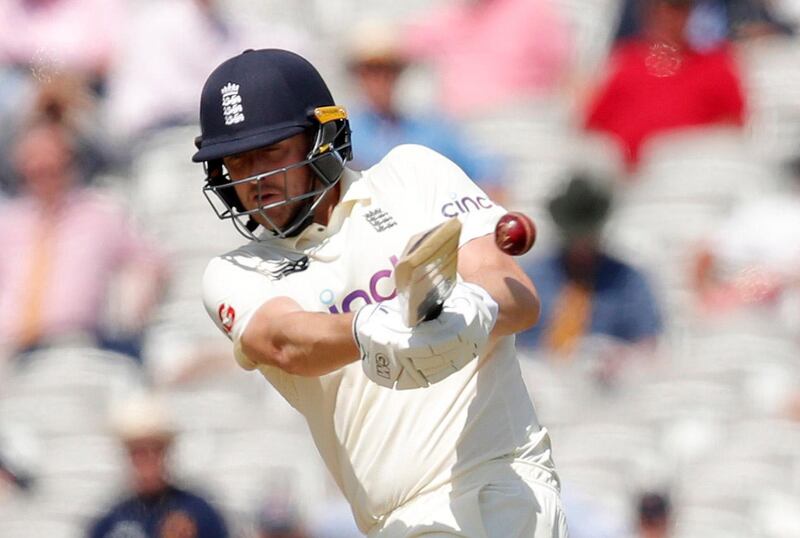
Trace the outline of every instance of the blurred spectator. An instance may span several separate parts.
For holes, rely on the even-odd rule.
[[[638,344],[653,343],[662,328],[661,316],[653,294],[644,276],[628,264],[613,257],[604,251],[602,241],[602,229],[611,208],[611,192],[596,179],[578,174],[569,181],[565,189],[549,201],[549,211],[560,233],[561,244],[557,252],[525,267],[527,273],[536,284],[542,306],[542,316],[539,323],[531,329],[517,336],[518,346],[539,346],[562,356],[569,356],[576,349],[582,338],[592,335],[605,335],[622,344]]]
[[[52,72],[64,71],[81,73],[87,77],[98,91],[102,85],[105,74],[113,55],[125,19],[124,0],[4,0],[0,5],[0,28],[5,29],[0,34],[0,65],[31,69],[37,74],[41,70]]]
[[[32,114],[57,123],[62,123],[73,132],[76,149],[75,161],[85,183],[91,181],[95,175],[108,171],[116,162],[104,128],[98,118],[96,109],[97,99],[90,92],[85,79],[77,75],[68,73],[53,74],[46,82],[40,82],[35,97]]]
[[[639,497],[637,509],[638,521],[637,530],[638,528],[637,538],[667,538],[671,533],[671,516],[670,504],[667,497],[659,493],[644,493]]]
[[[8,498],[12,498],[15,491],[26,491],[30,489],[33,482],[33,478],[25,468],[19,465],[3,449],[4,447],[0,446],[0,504]]]
[[[126,274],[138,285],[125,336],[132,338],[131,344],[142,329],[156,300],[163,277],[163,270],[154,249],[133,229],[120,205],[90,188],[81,186],[75,164],[75,140],[71,131],[61,123],[48,118],[40,118],[25,128],[14,145],[12,163],[21,178],[23,194],[6,202],[0,213],[0,247],[4,253],[0,261],[0,308],[13,314],[0,319],[0,349],[13,353],[56,344],[64,340],[101,340],[105,337],[102,317],[109,288],[119,275]]]
[[[362,100],[351,110],[355,166],[365,169],[375,164],[395,146],[406,143],[420,144],[440,152],[460,166],[468,176],[479,184],[499,203],[503,203],[503,188],[499,179],[502,169],[501,160],[481,154],[478,148],[470,146],[458,128],[441,114],[431,111],[421,114],[408,114],[397,105],[396,98],[397,83],[407,65],[407,59],[400,51],[398,38],[394,27],[387,23],[369,21],[356,28],[349,46],[348,67],[357,84]]]
[[[786,302],[797,301],[800,290],[800,156],[788,165],[790,185],[786,192],[748,201],[735,208],[725,221],[715,228],[705,240],[696,257],[694,269],[694,280],[696,296],[702,309],[708,314],[719,314],[749,307],[773,305],[779,318],[783,306],[789,306]],[[800,327],[797,322],[786,319],[789,326]]]
[[[19,420],[9,420],[6,416],[0,423],[0,507],[5,502],[12,502],[16,499],[20,499],[20,495],[35,494],[39,492],[37,488],[40,471],[43,465],[43,445],[40,431],[35,426]],[[12,384],[4,383],[3,389],[0,393],[4,395],[16,389]]]
[[[782,20],[779,15],[775,14],[769,0],[696,0],[686,28],[686,38],[693,46],[702,50],[715,46],[727,39],[737,39],[774,34],[791,35],[794,30],[790,24]],[[617,41],[641,36],[644,23],[644,3],[640,0],[625,0],[616,34]]]
[[[109,77],[108,122],[122,141],[132,139],[149,129],[194,123],[199,105],[199,89],[212,68],[226,58],[248,48],[261,48],[269,46],[301,51],[307,46],[306,39],[298,32],[280,27],[272,23],[251,28],[225,17],[219,8],[217,0],[160,0],[141,5],[132,17]]]
[[[272,498],[267,501],[264,506],[259,515],[257,523],[257,538],[310,538],[310,536],[306,531],[300,517],[295,508],[291,505],[287,499],[282,499]]]
[[[128,401],[114,412],[113,425],[115,432],[124,445],[131,462],[133,495],[117,504],[93,524],[88,534],[91,538],[141,537],[146,538],[225,538],[228,533],[223,519],[209,503],[198,495],[175,486],[168,476],[167,461],[168,452],[174,437],[174,431],[171,424],[159,402],[151,397],[141,396]]]
[[[589,104],[584,124],[588,130],[606,133],[617,139],[629,166],[634,167],[638,160],[643,145],[652,136],[686,127],[719,124],[743,125],[745,118],[744,97],[734,56],[730,47],[722,46],[703,52],[693,49],[686,39],[685,31],[695,0],[645,0],[645,24],[641,37],[621,43],[613,52],[607,68],[608,73]]]
[[[30,84],[26,84],[24,95],[14,98],[12,109],[1,118],[6,129],[0,134],[0,158],[11,160],[10,154],[20,131],[26,128],[31,121],[48,121],[62,124],[71,131],[75,153],[74,163],[79,173],[79,181],[85,183],[93,181],[97,175],[108,171],[115,165],[115,158],[110,146],[106,141],[107,137],[96,115],[96,99],[88,88],[86,79],[78,74],[70,72],[51,73],[41,81],[31,79]],[[17,178],[12,167],[0,169],[0,188],[11,194],[16,193],[20,187],[16,182]]]
[[[439,103],[449,112],[459,117],[479,115],[494,107],[550,94],[566,81],[571,59],[571,37],[566,23],[558,9],[558,4],[550,0],[462,0],[432,12],[417,15],[406,36],[407,50],[413,57],[429,61],[435,69],[439,87]]]
[[[800,422],[800,389],[798,389],[790,396],[787,403],[785,407],[784,413],[787,418],[796,422]]]

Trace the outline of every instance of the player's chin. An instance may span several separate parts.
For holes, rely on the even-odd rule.
[[[264,228],[273,231],[279,231],[274,228],[285,229],[291,219],[291,215],[288,211],[274,210],[260,210],[253,214],[253,219]]]
[[[278,231],[284,227],[284,224],[282,220],[273,218],[272,216],[265,216],[261,214],[256,213],[253,217],[256,222],[264,228],[271,231]]]

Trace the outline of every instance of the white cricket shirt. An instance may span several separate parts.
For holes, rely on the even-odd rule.
[[[550,466],[549,442],[545,431],[540,428],[515,356],[513,337],[506,337],[460,371],[426,389],[396,391],[376,385],[364,375],[359,361],[321,377],[293,376],[273,367],[259,366],[259,370],[307,420],[316,445],[352,508],[358,525],[364,532],[416,495],[450,483],[453,478],[493,458],[514,454]],[[360,174],[347,170],[342,179],[342,198],[332,214],[328,227],[314,224],[296,238],[255,241],[211,261],[204,276],[204,303],[212,319],[232,339],[239,364],[248,365],[237,343],[253,313],[268,299],[288,295],[308,311],[350,312],[368,303],[394,297],[393,266],[410,236],[452,217],[462,220],[461,244],[490,233],[505,210],[492,202],[453,162],[422,146],[406,145],[395,148],[379,163]]]

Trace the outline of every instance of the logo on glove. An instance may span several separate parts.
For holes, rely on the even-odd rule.
[[[391,375],[390,364],[388,359],[385,355],[381,354],[377,354],[375,357],[376,370],[376,374],[386,379],[391,379]]]

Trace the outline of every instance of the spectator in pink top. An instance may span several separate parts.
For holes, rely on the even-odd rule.
[[[4,31],[0,33],[0,64],[11,65],[56,71],[67,70],[84,73],[90,81],[101,79],[112,58],[117,38],[122,32],[121,26],[124,21],[123,4],[121,0],[3,0],[0,4],[0,26]]]
[[[541,96],[557,88],[564,79],[569,66],[571,42],[567,26],[552,0],[466,0],[458,4],[421,16],[409,27],[406,39],[407,52],[413,57],[429,61],[436,69],[439,82],[440,101],[449,113],[474,115],[488,108],[531,97]]]
[[[160,288],[163,272],[154,249],[147,244],[131,225],[121,206],[90,188],[80,186],[74,159],[73,134],[60,123],[43,119],[28,125],[13,147],[12,162],[22,180],[23,194],[6,202],[0,209],[0,306],[5,315],[0,318],[0,348],[11,354],[79,336],[83,340],[97,343],[105,337],[103,319],[109,287],[124,269],[136,291],[130,295],[136,298],[123,309],[132,313],[124,332],[120,326],[109,332],[134,334],[142,329]]]
[[[120,40],[117,57],[109,73],[107,111],[109,123],[123,141],[146,137],[147,131],[170,126],[191,124],[195,121],[200,97],[197,88],[201,87],[212,67],[227,58],[249,48],[276,47],[302,52],[309,47],[309,42],[302,30],[283,26],[274,21],[243,21],[231,17],[220,0],[159,0],[155,2],[143,2],[127,21],[125,37]]]

